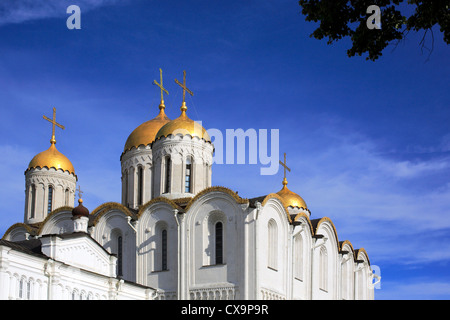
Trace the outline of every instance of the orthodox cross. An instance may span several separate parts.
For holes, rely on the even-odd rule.
[[[161,92],[161,102],[163,102],[164,101],[163,96],[164,91],[167,95],[169,95],[168,91],[163,87],[163,80],[162,73],[162,69],[158,69],[160,70],[160,83],[159,83],[155,80],[154,79],[153,84],[157,85],[160,88]]]
[[[286,181],[286,170],[290,171],[289,172],[291,171],[289,167],[287,167],[286,162],[286,153],[284,153],[284,162],[279,161],[279,162],[284,168],[284,181]]]
[[[55,134],[55,126],[57,126],[61,128],[61,129],[65,129],[66,128],[62,125],[56,122],[56,108],[53,108],[53,119],[50,119],[44,115],[43,118],[51,123],[52,123],[52,138],[50,142],[53,144],[56,143]]]
[[[176,78],[175,81],[183,90],[183,107],[185,104],[185,96],[186,90],[192,97],[193,95],[192,91],[190,91],[186,86],[186,71],[183,71],[183,84],[181,84]]]

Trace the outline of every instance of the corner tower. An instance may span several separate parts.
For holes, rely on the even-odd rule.
[[[153,152],[153,197],[163,196],[172,199],[178,198],[191,197],[202,190],[211,186],[211,171],[212,159],[214,148],[211,142],[211,138],[201,124],[190,119],[187,115],[187,107],[185,101],[185,93],[193,94],[186,86],[186,72],[183,71],[184,76],[183,83],[175,79],[175,82],[183,88],[183,100],[181,108],[181,114],[178,118],[167,123],[157,132],[154,143],[152,144]]]
[[[31,160],[25,173],[25,184],[26,190],[24,222],[30,224],[41,222],[45,219],[50,212],[60,207],[65,206],[73,207],[74,203],[77,177],[73,166],[69,159],[56,149],[55,129],[55,125],[64,130],[64,126],[56,122],[56,109],[53,107],[53,120],[44,116],[42,117],[52,123],[52,136],[49,149],[39,153]]]

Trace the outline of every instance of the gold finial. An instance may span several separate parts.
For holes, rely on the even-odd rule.
[[[50,119],[44,115],[43,118],[51,123],[52,123],[52,137],[50,141],[52,145],[56,143],[55,134],[55,125],[61,128],[61,129],[65,129],[66,128],[62,125],[56,122],[56,108],[53,108],[53,119]]]
[[[167,95],[169,95],[168,91],[163,87],[163,79],[162,74],[162,70],[160,67],[160,83],[159,83],[155,80],[154,79],[153,84],[157,85],[160,88],[161,92],[161,100],[159,108],[162,109],[164,109],[165,108],[163,96],[164,91]]]
[[[77,190],[79,199],[78,200],[79,203],[82,203],[83,201],[81,195],[83,192],[81,189],[80,185],[78,185],[78,189]]]
[[[284,153],[284,162],[279,161],[279,162],[284,168],[284,178],[282,183],[284,187],[285,186],[286,186],[288,182],[287,183],[286,174],[286,170],[291,171],[289,167],[287,167],[286,162],[286,153]]]
[[[180,108],[182,112],[185,112],[187,109],[185,101],[185,95],[186,91],[192,96],[193,96],[193,92],[189,90],[186,86],[186,71],[183,71],[183,84],[181,84],[176,78],[175,81],[183,90],[183,100],[181,108]]]

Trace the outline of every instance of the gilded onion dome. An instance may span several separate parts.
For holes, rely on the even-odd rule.
[[[159,106],[160,111],[158,115],[154,119],[147,121],[143,123],[134,130],[129,136],[125,144],[124,151],[125,152],[135,147],[136,148],[141,145],[145,146],[152,143],[155,139],[156,135],[162,126],[171,121],[166,115],[164,111],[165,107],[163,102],[163,100]]]
[[[27,170],[35,168],[43,168],[45,167],[50,168],[54,168],[57,170],[61,169],[63,171],[67,171],[70,173],[75,175],[75,171],[73,166],[69,159],[56,149],[55,145],[56,141],[52,137],[50,148],[36,155],[31,161],[28,166]]]
[[[44,115],[43,118],[48,121],[52,124],[52,136],[50,141],[51,145],[46,151],[41,152],[34,157],[29,164],[27,170],[35,168],[42,168],[47,167],[48,169],[53,168],[57,170],[67,171],[75,176],[75,171],[73,166],[69,159],[56,149],[55,127],[57,126],[65,130],[64,126],[56,122],[56,108],[53,108],[53,118],[51,119]]]
[[[197,122],[189,118],[186,113],[187,107],[184,101],[181,108],[181,115],[177,118],[171,121],[166,124],[157,132],[155,140],[156,140],[162,137],[167,137],[170,135],[182,134],[183,135],[189,135],[192,137],[196,136],[208,142],[211,142],[211,139],[205,128]]]
[[[302,197],[288,189],[287,186],[287,182],[286,178],[284,178],[283,183],[283,188],[278,192],[277,193],[282,199],[285,207],[289,207],[289,206],[307,209],[307,206],[305,202]]]

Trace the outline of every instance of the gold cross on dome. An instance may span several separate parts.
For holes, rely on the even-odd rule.
[[[55,134],[55,126],[57,126],[61,128],[61,129],[65,129],[66,128],[62,125],[56,122],[56,108],[53,108],[53,119],[51,119],[47,117],[44,115],[43,118],[51,123],[52,123],[52,138],[50,142],[53,144],[56,143]]]
[[[284,168],[284,181],[286,181],[286,170],[290,171],[289,172],[291,171],[289,167],[287,167],[286,162],[286,153],[284,153],[284,162],[279,161],[279,162]]]
[[[185,95],[186,91],[192,96],[193,96],[193,92],[189,90],[186,86],[186,71],[183,71],[183,84],[181,84],[176,78],[175,81],[182,89],[183,87],[183,107],[185,104]]]
[[[160,83],[159,83],[155,80],[154,79],[153,84],[157,85],[160,88],[161,92],[161,102],[163,102],[164,101],[163,96],[164,91],[167,95],[169,95],[168,91],[163,87],[163,82],[162,69],[158,69],[160,70]]]

